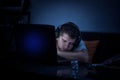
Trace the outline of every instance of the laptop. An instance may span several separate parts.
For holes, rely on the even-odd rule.
[[[57,53],[56,44],[55,27],[53,25],[39,24],[18,24],[20,25],[15,25],[14,32],[15,36],[16,50],[17,58],[16,60],[17,64],[23,65],[22,64],[39,65],[47,65],[45,66],[50,65],[48,66],[53,65],[57,65]]]

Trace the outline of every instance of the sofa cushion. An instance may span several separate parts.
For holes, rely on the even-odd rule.
[[[89,54],[89,63],[92,63],[92,59],[95,52],[98,44],[100,41],[98,40],[93,40],[91,41],[84,41],[88,50]]]

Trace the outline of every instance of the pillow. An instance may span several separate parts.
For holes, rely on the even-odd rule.
[[[91,41],[84,41],[88,50],[89,56],[89,63],[92,63],[92,59],[95,52],[98,44],[100,41],[98,40],[93,40]]]

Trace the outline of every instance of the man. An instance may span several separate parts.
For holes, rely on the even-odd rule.
[[[57,43],[57,50],[58,54],[57,52],[58,56],[59,56],[68,60],[76,60],[84,62],[88,62],[89,56],[88,57],[88,52],[83,40],[82,40],[78,26],[72,22],[68,22],[61,25],[61,26],[57,28],[56,32],[57,38],[56,37]]]

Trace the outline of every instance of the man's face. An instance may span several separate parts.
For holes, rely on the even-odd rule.
[[[75,39],[72,39],[68,34],[64,33],[58,37],[57,40],[57,46],[60,51],[70,51],[73,47],[75,43]]]

